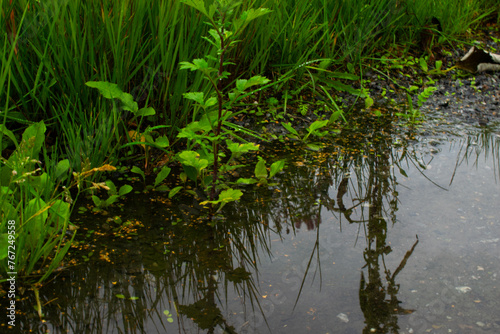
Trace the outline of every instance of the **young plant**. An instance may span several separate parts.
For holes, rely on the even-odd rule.
[[[252,184],[256,183],[259,185],[272,186],[276,184],[267,182],[285,167],[285,161],[281,160],[274,162],[270,167],[269,174],[266,165],[266,161],[262,158],[258,156],[258,162],[255,167],[254,173],[256,178],[250,178],[246,179],[242,178],[238,179],[237,183],[244,184]]]
[[[291,124],[282,122],[282,124],[285,128],[289,132],[288,137],[299,140],[306,144],[308,148],[312,150],[317,151],[321,148],[320,144],[314,142],[310,142],[309,138],[312,134],[316,137],[321,138],[328,134],[328,131],[319,131],[323,128],[329,124],[329,120],[316,120],[315,122],[311,123],[307,129],[305,134],[302,137],[297,130],[293,128]]]
[[[234,88],[228,92],[224,87],[224,81],[231,74],[224,69],[230,64],[226,59],[227,52],[238,43],[237,39],[248,24],[253,20],[271,11],[264,8],[255,9],[251,8],[242,12],[238,18],[234,14],[240,2],[229,0],[216,0],[207,7],[204,0],[182,0],[185,4],[194,8],[204,15],[210,28],[208,36],[203,38],[215,48],[217,58],[207,54],[204,58],[195,59],[191,62],[184,61],[180,63],[180,68],[195,71],[200,71],[209,84],[215,96],[207,96],[202,92],[193,92],[185,93],[184,97],[193,101],[200,107],[203,113],[199,119],[194,121],[180,131],[178,138],[188,138],[188,150],[181,152],[177,157],[188,177],[196,182],[200,181],[203,188],[209,191],[209,200],[202,203],[209,204],[212,212],[213,205],[220,204],[219,210],[228,202],[238,200],[241,195],[241,191],[231,189],[219,179],[221,173],[235,168],[222,161],[221,146],[225,141],[233,154],[241,155],[259,146],[251,144],[235,153],[236,146],[226,141],[231,137],[239,138],[233,130],[236,126],[227,121],[237,113],[231,111],[231,106],[243,97],[252,94],[247,92],[250,88],[266,84],[271,80],[261,76],[254,76],[249,79],[237,79]],[[220,189],[225,190],[219,194]]]
[[[417,98],[417,102],[418,108],[414,108],[412,98],[411,93],[415,91],[419,88],[415,86],[411,86],[407,91],[408,108],[406,113],[396,113],[396,115],[407,119],[410,124],[414,124],[418,122],[421,117],[422,119],[422,113],[420,112],[420,108],[427,99],[431,96],[433,92],[437,90],[437,88],[433,86],[426,87],[423,91],[418,94]]]
[[[137,130],[128,130],[128,136],[132,141],[121,146],[121,149],[131,146],[138,145],[144,149],[145,157],[145,167],[148,167],[149,153],[149,147],[153,147],[165,151],[170,145],[168,138],[165,136],[158,136],[153,139],[153,135],[158,130],[165,128],[165,125],[152,127],[147,127],[143,132],[140,129],[143,117],[152,116],[156,114],[155,110],[150,107],[138,108],[138,104],[134,100],[132,95],[124,92],[115,84],[108,82],[96,81],[85,82],[87,86],[98,89],[101,94],[104,98],[113,100],[116,99],[122,103],[118,106],[114,105],[114,116],[119,112],[131,112],[133,116],[130,122],[134,122],[135,120],[139,120]]]
[[[122,185],[118,191],[112,180],[108,180],[103,183],[95,184],[94,185],[95,188],[100,188],[104,189],[108,191],[109,197],[105,200],[101,199],[95,195],[92,195],[92,199],[95,205],[94,211],[101,211],[114,203],[121,197],[133,190],[132,186],[128,185]]]

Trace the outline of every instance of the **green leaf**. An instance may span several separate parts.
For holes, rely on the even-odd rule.
[[[18,144],[18,143],[16,138],[13,132],[7,129],[4,124],[0,124],[0,132],[4,135],[8,136],[14,143],[17,148]]]
[[[157,187],[155,187],[155,189],[156,191],[165,192],[170,190],[168,186],[166,185],[161,185]]]
[[[241,197],[243,193],[238,189],[232,189],[230,188],[223,191],[219,194],[219,196],[218,200],[212,201],[204,201],[199,204],[204,205],[211,203],[212,204],[220,204],[218,211],[221,210],[224,205],[230,202],[236,201]]]
[[[154,188],[155,188],[170,174],[171,170],[172,169],[164,165],[161,170],[157,175],[155,179]]]
[[[117,195],[113,195],[111,196],[103,202],[100,204],[104,207],[107,207],[111,205],[116,202],[119,198],[119,196]]]
[[[270,168],[270,175],[269,177],[271,178],[283,169],[285,165],[285,160],[280,160],[273,163]]]
[[[352,80],[354,81],[359,80],[359,76],[352,74],[344,72],[329,72],[328,75],[331,78],[336,78],[343,79]]]
[[[240,143],[235,143],[229,140],[226,141],[227,147],[232,153],[234,155],[237,157],[241,156],[241,155],[249,152],[250,151],[257,151],[259,150],[259,146],[258,144],[250,143],[238,144]]]
[[[259,157],[258,158],[259,160],[256,165],[255,170],[254,172],[257,179],[267,179],[268,175],[268,174],[265,163],[266,162],[263,158]]]
[[[130,94],[124,92],[120,89],[118,85],[113,83],[100,81],[90,81],[85,83],[87,86],[98,89],[102,96],[108,99],[119,99],[123,104],[122,109],[130,111],[134,113],[138,112],[138,107],[137,103],[133,100],[133,96]]]
[[[102,203],[101,199],[98,197],[94,195],[91,196],[93,197],[91,197],[95,205],[95,206],[100,207]]]
[[[319,151],[321,148],[321,146],[317,144],[313,143],[309,143],[308,142],[307,147],[310,149],[314,151]]]
[[[255,179],[251,178],[240,178],[235,182],[238,184],[253,184],[259,182]]]
[[[138,116],[143,116],[143,117],[155,115],[155,109],[151,107],[145,107],[147,108],[142,108],[137,111],[136,114]]]
[[[400,174],[404,176],[404,177],[408,177],[407,172],[406,174],[405,170],[398,166]]]
[[[423,58],[419,58],[419,64],[423,70],[424,72],[428,72],[428,66],[426,60],[422,57]]]
[[[230,188],[223,191],[219,194],[219,198],[218,201],[226,203],[234,201],[239,200],[242,195],[243,194],[241,190],[237,189],[232,189]]]
[[[43,121],[37,123],[30,125],[24,132],[22,136],[22,141],[19,146],[19,147],[9,158],[9,162],[13,160],[10,159],[12,158],[16,160],[22,157],[19,155],[23,153],[23,158],[25,157],[29,157],[35,160],[38,156],[45,139],[45,135],[46,127]],[[18,151],[22,149],[23,152]]]
[[[331,116],[330,117],[329,122],[332,123],[336,122],[338,118],[342,115],[342,110],[338,110],[338,111],[333,112]]]
[[[153,143],[159,147],[164,148],[169,146],[169,142],[168,137],[164,136],[159,136]]]
[[[210,15],[210,14],[206,9],[204,0],[181,0],[183,3],[194,8],[202,13],[206,16],[212,19],[213,13]]]
[[[114,184],[111,180],[106,180],[105,183],[110,189],[108,192],[112,194],[116,194],[117,192],[116,186]]]
[[[435,67],[436,71],[440,71],[442,67],[442,62],[441,60],[437,60],[435,63]]]
[[[259,8],[255,9],[251,8],[241,13],[241,14],[239,18],[234,20],[233,22],[234,30],[237,32],[244,28],[251,21],[259,17],[267,14],[271,12],[271,10],[266,8]]]
[[[236,89],[241,93],[243,92],[247,89],[253,86],[258,85],[266,84],[266,83],[270,82],[270,80],[262,76],[253,76],[248,80],[244,79],[240,79],[236,81]]]
[[[188,70],[194,71],[198,69],[198,67],[194,64],[190,62],[183,61],[183,62],[178,63],[180,64],[180,68],[181,70],[186,69],[190,69]]]
[[[217,104],[218,101],[216,97],[211,97],[205,101],[205,107],[209,107]]]
[[[183,151],[178,155],[179,159],[180,162],[184,165],[191,166],[195,168],[198,172],[199,173],[200,171],[208,166],[208,160],[204,159],[200,159],[198,153],[193,151]]]
[[[175,196],[183,187],[184,186],[180,186],[176,187],[171,190],[170,191],[168,195],[168,198],[171,198]]]
[[[70,166],[69,160],[68,159],[64,159],[64,160],[59,161],[56,167],[55,176],[56,179],[58,179],[69,170]]]
[[[286,123],[282,122],[281,123],[286,130],[293,134],[297,136],[299,136],[299,133],[292,127],[290,123]]]
[[[184,172],[187,177],[191,180],[195,182],[196,182],[198,177],[199,173],[196,168],[191,166],[185,165],[183,165]],[[196,193],[195,196],[197,196]],[[181,174],[183,174],[182,172]]]
[[[195,59],[194,58],[193,63],[197,68],[198,69],[211,69],[206,60],[204,59]]]
[[[119,190],[119,194],[117,195],[122,196],[123,196],[128,193],[132,191],[133,189],[133,187],[129,185],[125,185],[121,186]]]
[[[0,234],[0,260],[1,260],[7,257],[8,253],[8,245],[9,247],[8,238],[8,234],[6,233],[2,233],[4,234]]]
[[[125,299],[125,296],[122,294],[117,294],[115,295],[117,298],[124,299]]]
[[[141,175],[144,181],[145,181],[145,174],[139,167],[135,166],[133,166],[131,170],[131,172]]]
[[[327,125],[328,124],[328,120],[324,120],[320,121],[318,120],[314,122],[308,127],[308,132],[312,133],[316,131],[316,130],[321,128]]]
[[[192,100],[196,102],[201,105],[204,105],[205,101],[204,100],[204,93],[202,92],[189,92],[183,94],[184,98]]]
[[[365,100],[365,108],[367,109],[371,107],[374,103],[374,100],[369,96],[367,96]]]

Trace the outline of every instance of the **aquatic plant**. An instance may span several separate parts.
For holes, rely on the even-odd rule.
[[[133,190],[132,186],[128,185],[122,185],[118,190],[114,184],[110,179],[102,183],[95,184],[94,187],[99,189],[103,189],[107,191],[109,196],[108,198],[104,200],[96,195],[92,195],[92,199],[95,205],[94,211],[101,211],[113,204],[121,197],[125,196],[125,195]]]

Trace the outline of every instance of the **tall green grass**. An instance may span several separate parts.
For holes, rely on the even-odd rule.
[[[0,84],[0,104],[3,110],[9,110],[5,120],[21,126],[42,120],[71,146],[78,146],[73,141],[86,140],[83,134],[92,132],[95,126],[92,117],[114,118],[110,101],[101,101],[97,93],[84,84],[88,81],[107,81],[118,84],[124,91],[133,94],[138,103],[156,108],[158,114],[145,120],[152,123],[167,125],[165,132],[172,139],[187,122],[192,121],[193,106],[181,96],[188,91],[208,91],[208,87],[199,74],[179,70],[179,62],[197,58],[207,53],[202,39],[208,28],[200,15],[177,0],[113,1],[35,0],[17,0],[11,5],[8,0],[0,0],[1,11],[0,28],[8,27],[10,11],[14,10],[17,35],[7,36],[6,29],[2,37]],[[318,59],[330,59],[332,66],[341,67],[350,64],[357,68],[368,58],[394,44],[416,43],[420,32],[434,15],[441,21],[444,31],[449,36],[459,36],[497,10],[500,5],[491,0],[470,0],[446,1],[424,0],[318,0],[302,1],[254,0],[245,2],[241,9],[264,7],[272,9],[271,14],[248,27],[242,41],[228,57],[236,64],[230,68],[234,78],[241,75],[260,74],[276,79],[292,70],[294,75],[290,83],[300,83],[306,70],[303,64]],[[125,138],[125,122],[120,130],[113,121],[118,138]],[[6,94],[5,81],[10,81],[10,93]],[[127,113],[119,114],[120,120],[127,121]],[[107,155],[113,155],[115,145],[111,145]],[[101,159],[96,159],[94,167],[98,166]]]

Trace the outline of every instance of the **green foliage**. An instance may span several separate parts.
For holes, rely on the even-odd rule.
[[[270,167],[269,174],[266,165],[266,161],[262,157],[258,157],[258,161],[255,167],[254,172],[255,178],[239,178],[237,181],[238,184],[256,184],[260,185],[271,186],[276,185],[267,181],[272,178],[279,172],[283,170],[285,166],[285,161],[281,160],[274,162]]]
[[[58,188],[57,183],[67,178],[70,166],[68,160],[63,160],[58,163],[52,176],[42,170],[41,163],[38,159],[44,145],[46,126],[41,122],[30,126],[24,131],[20,144],[13,140],[16,145],[15,150],[8,159],[1,158],[0,179],[0,273],[5,278],[7,272],[17,272],[19,276],[29,276],[35,274],[41,274],[37,282],[45,280],[48,275],[58,267],[69,248],[74,236],[68,239],[66,235],[71,211],[71,204],[60,199],[66,193]],[[2,134],[9,136],[9,130],[2,126]]]
[[[191,62],[186,61],[180,62],[180,69],[201,72],[208,83],[215,96],[199,92],[189,92],[184,94],[185,98],[194,101],[197,107],[201,108],[203,114],[178,132],[178,137],[188,139],[187,150],[180,152],[177,156],[178,161],[182,164],[186,176],[196,183],[200,182],[202,187],[209,193],[209,200],[201,203],[210,205],[211,214],[215,205],[219,205],[217,211],[229,202],[238,200],[243,193],[239,190],[231,189],[220,177],[225,172],[242,166],[229,164],[248,152],[258,150],[258,145],[251,143],[234,143],[228,137],[239,138],[228,120],[236,114],[231,111],[231,106],[243,97],[252,94],[247,92],[250,88],[267,84],[270,80],[259,75],[253,76],[249,79],[237,79],[232,90],[224,89],[223,82],[231,74],[223,69],[231,63],[225,61],[226,54],[229,50],[235,47],[238,42],[237,38],[248,24],[255,19],[270,12],[264,8],[255,9],[251,8],[242,12],[237,18],[233,11],[242,4],[238,2],[215,0],[207,9],[204,0],[183,0],[185,4],[196,9],[206,17],[211,28],[204,39],[215,48],[217,58],[207,54],[204,58],[195,59]],[[228,161],[222,161],[221,146],[225,144],[231,155]]]
[[[126,185],[121,186],[118,191],[114,184],[111,180],[107,180],[104,184],[100,184],[98,187],[107,190],[109,196],[107,199],[103,200],[96,195],[92,195],[92,199],[95,205],[94,211],[101,211],[118,201],[120,197],[122,197],[133,190],[132,186]]]
[[[309,149],[317,151],[321,148],[321,144],[309,141],[309,137],[312,135],[318,138],[322,138],[328,134],[329,134],[329,130],[321,131],[319,129],[325,128],[330,122],[330,120],[316,120],[307,127],[304,135],[301,136],[297,130],[293,128],[291,124],[282,122],[283,127],[289,132],[287,136],[294,140],[298,140],[306,144]],[[336,117],[332,116],[331,120],[336,120]]]
[[[156,114],[154,108],[148,107],[139,109],[137,102],[135,102],[133,97],[131,94],[123,92],[118,85],[108,82],[99,81],[97,82],[90,81],[85,83],[87,86],[98,89],[101,94],[104,98],[112,100],[117,99],[122,103],[120,107],[120,111],[130,111],[135,116],[131,119],[134,121],[136,117],[141,117],[152,116]]]
[[[217,208],[216,212],[219,212],[225,204],[235,201],[239,200],[242,195],[243,194],[241,190],[237,189],[233,189],[229,188],[220,192],[220,193],[217,200],[204,201],[199,204],[204,205],[208,204],[215,205],[219,205],[218,210]]]

